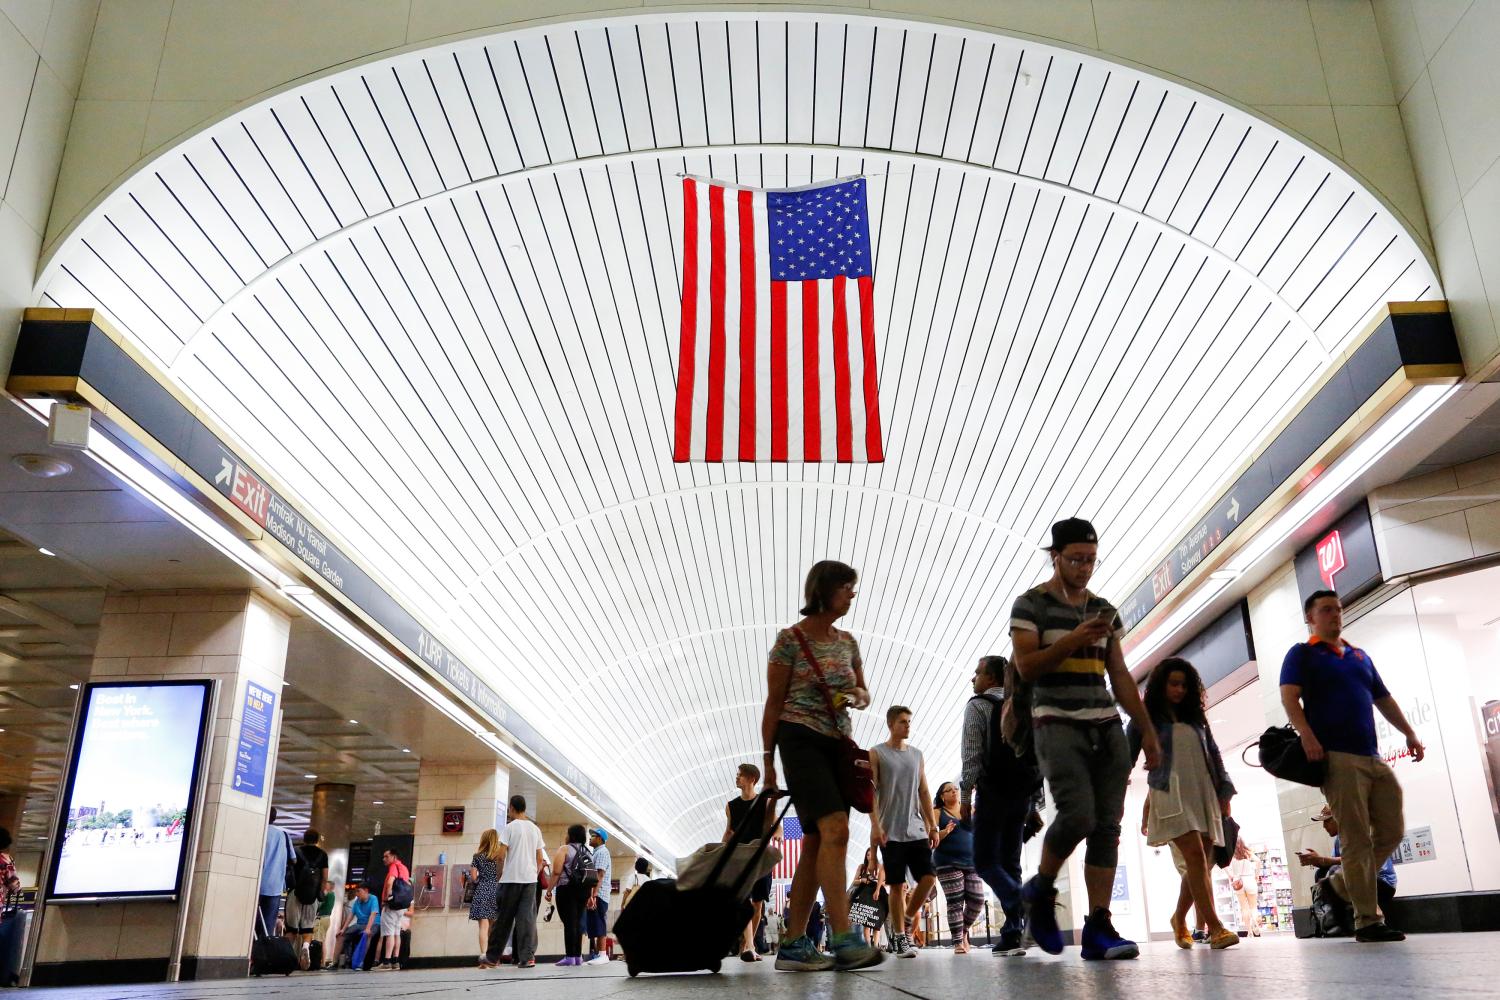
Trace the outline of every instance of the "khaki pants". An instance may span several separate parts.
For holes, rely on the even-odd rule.
[[[1327,779],[1322,789],[1339,827],[1341,861],[1347,898],[1354,909],[1356,929],[1383,921],[1376,885],[1379,868],[1400,843],[1404,833],[1403,792],[1392,770],[1377,757],[1331,751],[1327,753],[1328,765]]]

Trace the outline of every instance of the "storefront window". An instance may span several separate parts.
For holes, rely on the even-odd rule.
[[[1494,790],[1500,771],[1489,764],[1500,752],[1484,730],[1487,703],[1500,698],[1500,632],[1495,621],[1500,609],[1481,595],[1500,592],[1500,568],[1426,584],[1399,593],[1346,626],[1347,638],[1370,653],[1386,684],[1426,747],[1426,758],[1419,763],[1410,757],[1402,734],[1377,717],[1380,753],[1395,771],[1403,786],[1406,837],[1397,853],[1400,895],[1415,895],[1491,888],[1500,881],[1500,846]],[[1489,708],[1492,719],[1500,707]]]

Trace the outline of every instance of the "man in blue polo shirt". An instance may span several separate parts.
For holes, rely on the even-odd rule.
[[[1356,940],[1363,942],[1401,941],[1406,936],[1386,924],[1378,902],[1377,879],[1381,861],[1391,855],[1403,837],[1402,790],[1393,772],[1380,757],[1373,714],[1375,709],[1404,736],[1413,761],[1422,761],[1426,750],[1385,685],[1368,654],[1342,640],[1342,605],[1336,592],[1324,589],[1311,595],[1304,604],[1305,619],[1313,635],[1287,652],[1280,678],[1281,701],[1310,761],[1327,760],[1327,775],[1322,789],[1341,831],[1341,859],[1349,900],[1355,911]]]

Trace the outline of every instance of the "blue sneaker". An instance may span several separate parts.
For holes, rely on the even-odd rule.
[[[833,953],[837,968],[841,971],[853,971],[878,965],[884,960],[885,955],[881,950],[867,943],[859,932],[853,930],[840,934],[833,934],[830,943],[830,948]]]
[[[1109,911],[1100,909],[1085,920],[1082,935],[1081,949],[1082,957],[1087,960],[1113,960],[1134,959],[1139,956],[1138,944],[1120,936],[1113,926]]]
[[[1063,951],[1064,940],[1056,919],[1057,892],[1054,886],[1044,889],[1040,886],[1037,875],[1033,877],[1022,886],[1021,895],[1025,913],[1025,923],[1038,947],[1048,954],[1057,955]]]
[[[809,937],[805,934],[795,940],[784,942],[779,947],[775,964],[776,969],[782,971],[826,971],[834,968],[836,964],[834,958],[819,952]]]

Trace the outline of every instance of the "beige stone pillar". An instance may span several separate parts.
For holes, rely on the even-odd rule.
[[[329,782],[320,782],[314,786],[310,824],[321,836],[320,845],[329,855],[329,879],[334,883],[335,901],[328,937],[323,941],[326,962],[338,953],[334,943],[343,919],[344,887],[348,871],[348,855],[354,811],[355,785]]]
[[[251,681],[273,692],[281,692],[290,624],[288,617],[264,598],[249,592],[175,592],[167,593],[114,593],[106,598],[90,679],[95,681],[206,678],[218,680],[214,719],[196,855],[188,860],[192,875],[180,978],[222,978],[246,975],[281,717],[279,700],[273,718],[264,791],[259,797],[233,788],[234,764],[246,684]],[[178,920],[179,903],[134,901],[80,906],[49,905],[43,915],[31,983],[37,985],[65,982],[98,982],[119,977],[147,982],[165,978]]]
[[[412,915],[412,958],[419,960],[435,960],[441,964],[454,964],[441,960],[474,958],[480,953],[477,924],[469,920],[468,908],[461,906],[453,885],[453,870],[467,866],[477,849],[483,831],[496,825],[497,812],[502,820],[509,795],[509,769],[498,761],[448,761],[423,758],[420,763],[412,865],[414,877],[419,877],[418,866],[440,864],[439,856],[446,856],[444,909],[414,908]],[[465,812],[463,833],[442,833],[443,810],[460,806]]]

